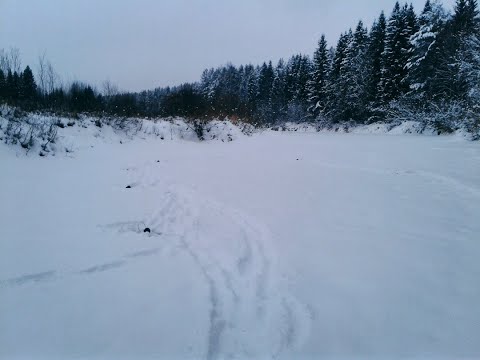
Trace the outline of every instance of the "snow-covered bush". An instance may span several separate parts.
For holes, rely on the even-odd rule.
[[[452,133],[456,131],[462,131],[470,134],[470,138],[475,139],[478,137],[479,129],[479,116],[477,112],[472,110],[468,105],[460,101],[452,101],[443,103],[431,102],[427,103],[420,110],[417,106],[399,101],[397,102],[392,102],[386,111],[387,117],[386,121],[395,127],[404,122],[415,122],[419,124],[418,133],[422,133],[426,131],[436,133],[439,135]]]
[[[25,114],[19,115],[14,109],[13,112],[2,113],[2,117],[0,117],[0,140],[9,145],[19,145],[28,152],[37,148],[39,149],[39,154],[43,156],[47,153],[55,150],[55,145],[57,138],[57,132],[59,120],[55,118],[41,118]]]

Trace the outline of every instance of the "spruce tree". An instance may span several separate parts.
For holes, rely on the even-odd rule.
[[[259,68],[257,67],[252,67],[252,71],[249,73],[247,87],[247,91],[248,115],[252,118],[254,117],[257,105],[258,84]]]
[[[329,90],[328,115],[335,121],[341,121],[349,119],[351,116],[351,108],[349,104],[350,99],[351,83],[355,80],[349,77],[352,75],[352,63],[355,53],[354,44],[355,40],[353,31],[350,29],[349,31],[341,36],[337,45],[331,76]]]
[[[285,83],[287,106],[287,116],[289,120],[296,121],[302,121],[307,117],[308,97],[307,84],[309,80],[312,67],[311,61],[308,56],[298,54],[291,57],[286,66]]]
[[[6,100],[10,102],[11,101],[13,100],[14,96],[14,86],[15,88],[14,82],[14,78],[13,74],[11,70],[8,70],[7,76],[6,76],[5,95]]]
[[[480,108],[480,36],[476,35],[472,35],[465,41],[464,45],[458,54],[456,59],[458,64],[459,71],[458,72],[458,80],[463,84],[464,98],[467,102],[470,108],[472,108],[479,112]]]
[[[326,99],[327,89],[328,74],[330,67],[328,53],[327,42],[325,36],[322,35],[317,48],[314,54],[312,67],[313,67],[310,77],[310,79],[307,84],[308,90],[309,113],[315,118],[319,115],[324,108]]]
[[[215,71],[212,67],[211,69],[205,69],[202,74],[201,77],[200,84],[201,90],[204,96],[211,105],[215,96],[215,83],[214,81]]]
[[[478,14],[478,5],[476,0],[471,0],[467,2],[466,9],[461,21],[463,25],[462,29],[457,35],[459,44],[458,49],[454,57],[455,70],[457,70],[455,78],[456,90],[458,91],[457,98],[468,102],[470,106],[474,106],[478,110],[480,106],[479,104],[480,98],[480,86],[478,85],[480,68],[480,30]],[[459,20],[460,16],[456,19]]]
[[[343,59],[340,65],[338,77],[334,86],[336,89],[336,104],[335,115],[336,119],[341,121],[350,120],[361,121],[364,117],[367,99],[367,79],[368,77],[366,56],[367,44],[367,31],[362,22],[360,20],[354,32],[350,30],[347,36],[347,44],[344,51]]]
[[[419,27],[417,32],[412,36],[410,41],[411,45],[410,56],[407,66],[409,79],[408,80],[411,94],[421,99],[425,97],[429,99],[434,98],[436,94],[432,91],[432,84],[435,80],[437,70],[439,66],[439,48],[438,37],[445,27],[446,21],[446,13],[441,3],[436,0],[427,0],[423,10],[418,20]]]
[[[378,107],[381,97],[379,93],[380,91],[380,82],[382,78],[382,56],[385,48],[386,19],[383,11],[376,22],[375,20],[369,35],[369,43],[367,52],[368,70],[369,72],[367,82],[368,99],[372,108]]]
[[[438,98],[460,101],[464,100],[467,95],[468,87],[460,73],[460,68],[463,61],[462,58],[470,39],[478,34],[478,6],[476,1],[461,0],[457,0],[454,14],[451,19],[447,22],[443,30],[438,36],[438,67],[436,71],[436,75],[432,84],[432,93],[436,93]]]
[[[2,101],[6,100],[5,92],[6,90],[6,78],[4,73],[2,69],[0,69],[0,101]]]
[[[285,119],[286,99],[286,66],[284,60],[280,59],[275,69],[275,73],[274,80],[272,85],[271,102],[271,107],[273,114],[274,120],[279,121]]]
[[[304,55],[300,55],[298,59],[299,63],[298,64],[298,69],[296,75],[296,92],[295,97],[297,101],[306,107],[308,99],[308,93],[307,84],[309,80],[312,69],[312,65],[311,61],[308,56]]]
[[[402,31],[401,43],[402,51],[402,56],[401,63],[403,67],[401,77],[401,87],[400,91],[402,95],[410,90],[410,80],[408,74],[408,65],[413,47],[411,40],[412,36],[417,33],[418,29],[417,17],[413,8],[413,5],[408,6],[405,4],[403,12],[404,21],[405,25]]]
[[[329,76],[327,91],[327,102],[325,112],[326,116],[334,121],[338,121],[339,119],[338,111],[343,107],[342,101],[345,96],[343,87],[340,81],[342,77],[345,61],[347,54],[347,50],[350,45],[352,34],[351,29],[350,32],[344,33],[340,35],[337,45],[334,51],[331,70]]]
[[[296,99],[297,95],[298,73],[300,65],[300,55],[293,55],[288,61],[286,66],[285,79],[285,88],[286,98],[287,104]]]
[[[477,25],[478,7],[477,0],[456,0],[455,12],[452,20],[454,36],[460,36],[469,35],[473,33]]]
[[[347,94],[347,101],[350,113],[349,116],[352,120],[359,121],[364,120],[365,113],[368,99],[368,90],[367,86],[368,82],[368,63],[366,55],[367,53],[368,39],[367,30],[364,26],[362,21],[360,21],[354,33],[351,49],[347,55],[348,60],[347,79],[347,83],[350,90]]]
[[[274,73],[272,62],[270,61],[267,66],[265,62],[261,65],[258,81],[258,92],[257,94],[259,101],[265,102],[270,100],[271,92],[275,74]]]
[[[407,72],[407,66],[411,47],[410,38],[416,30],[416,19],[413,7],[405,5],[402,9],[397,1],[394,8],[386,29],[385,49],[383,56],[381,87],[382,95],[384,102],[397,99],[404,93],[408,91]]]
[[[22,74],[21,79],[21,96],[24,100],[28,100],[30,101],[34,99],[36,95],[37,87],[34,77],[33,73],[29,66],[27,66]]]

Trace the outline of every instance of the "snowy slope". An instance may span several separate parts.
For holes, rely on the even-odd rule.
[[[156,135],[136,136],[122,143],[103,126],[93,138],[80,128],[72,141],[81,151],[40,158],[0,145],[0,359],[315,359],[321,357],[359,358],[444,357],[480,357],[480,242],[480,145],[449,137],[419,137],[374,135],[265,132],[231,142],[160,141]]]
[[[82,114],[75,118],[33,113],[23,113],[17,109],[2,105],[0,109],[0,142],[9,145],[19,153],[26,153],[31,155],[50,156],[75,152],[79,150],[92,147],[99,143],[122,143],[134,140],[154,139],[163,141],[184,140],[198,142],[199,140],[229,142],[254,133],[256,129],[251,125],[239,122],[233,123],[227,119],[222,120],[214,119],[202,123],[203,131],[201,140],[197,134],[192,123],[182,118],[157,118],[159,119],[94,117]]]

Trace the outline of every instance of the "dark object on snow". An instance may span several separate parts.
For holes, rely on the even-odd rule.
[[[155,162],[160,163],[160,161],[158,160]]]
[[[297,161],[299,161],[298,157],[296,160]]]
[[[150,227],[149,229],[148,227],[144,229],[144,233],[151,233]]]
[[[125,187],[127,188],[125,189],[129,189],[133,188],[129,185]]]

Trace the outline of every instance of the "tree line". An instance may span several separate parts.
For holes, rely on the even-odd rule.
[[[198,82],[134,93],[120,92],[109,83],[103,91],[96,91],[91,85],[75,82],[68,87],[52,86],[52,68],[43,58],[43,70],[37,77],[40,83],[39,87],[29,66],[20,72],[16,53],[0,57],[0,100],[31,109],[45,109],[57,111],[102,113],[124,116],[181,116],[194,118],[237,117],[259,124],[272,124],[290,121],[298,122],[311,121],[327,124],[346,122],[366,123],[416,114],[442,114],[445,121],[454,117],[477,124],[480,104],[480,24],[477,0],[457,0],[453,13],[448,13],[439,0],[427,0],[422,11],[417,15],[412,5],[396,3],[389,17],[382,12],[368,30],[361,20],[356,27],[341,34],[335,46],[329,47],[325,35],[321,37],[313,56],[298,54],[274,64],[270,61],[258,66],[249,64],[240,66],[228,65],[205,70]]]

